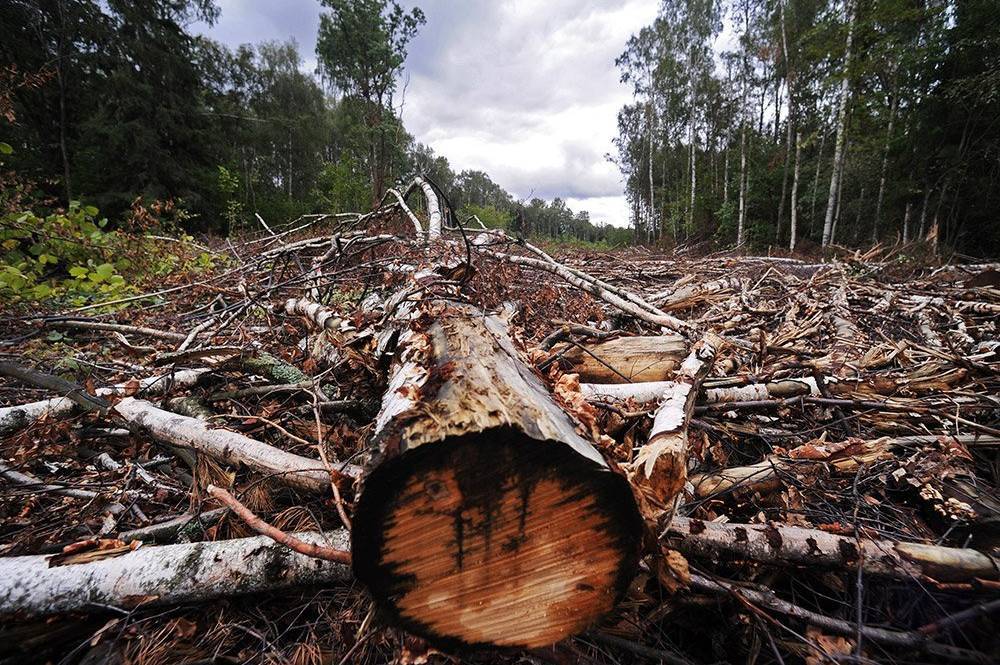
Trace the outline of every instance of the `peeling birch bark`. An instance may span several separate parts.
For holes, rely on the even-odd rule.
[[[437,642],[530,647],[546,646],[585,629],[611,610],[636,568],[642,529],[634,499],[624,476],[614,473],[521,357],[500,317],[488,316],[470,305],[438,297],[402,309],[405,327],[396,350],[390,380],[374,427],[375,461],[356,506],[352,544],[355,575],[368,586],[379,607],[399,625]]]
[[[775,524],[747,524],[719,523],[676,517],[661,538],[671,547],[689,556],[714,558],[724,555],[767,563],[791,564],[834,568],[855,569],[860,565],[864,573],[900,579],[916,579],[929,578],[944,582],[969,581],[976,578],[994,580],[1000,578],[1000,569],[995,558],[975,549],[946,547],[881,539],[857,539],[820,530]]]
[[[350,580],[349,566],[300,555],[265,536],[232,540],[174,545],[143,547],[116,557],[81,564],[50,567],[50,556],[0,557],[0,614],[43,615],[76,611],[104,611],[108,605],[125,609],[183,603],[298,586],[317,586]],[[349,538],[345,530],[324,534],[310,532],[293,534],[300,539],[346,549]]]
[[[671,510],[687,479],[687,427],[693,412],[700,383],[707,374],[724,340],[710,333],[696,344],[664,391],[662,401],[655,414],[653,424],[646,444],[642,446],[629,466],[630,478],[654,511],[654,515],[646,515],[647,519]]]

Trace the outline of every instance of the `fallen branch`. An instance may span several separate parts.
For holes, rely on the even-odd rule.
[[[942,582],[967,582],[977,578],[992,580],[1000,578],[997,558],[976,550],[878,539],[846,537],[820,530],[789,526],[775,523],[761,524],[718,523],[680,517],[676,517],[660,538],[664,543],[688,556],[716,559],[721,555],[774,564],[789,564],[853,570],[860,566],[865,573],[899,579],[921,580],[927,578]]]
[[[350,579],[350,571],[345,564],[310,557],[294,552],[265,536],[233,540],[147,547],[143,547],[116,557],[81,564],[50,567],[50,556],[28,556],[0,558],[0,615],[44,615],[71,611],[106,610],[108,606],[126,609],[137,607],[184,603],[297,586],[320,586]],[[326,534],[307,532],[293,534],[299,541],[347,550],[348,533],[339,530]]]
[[[306,542],[271,525],[258,517],[244,505],[224,489],[210,484],[206,489],[207,493],[221,502],[236,513],[241,519],[257,532],[277,542],[302,555],[345,564],[351,564],[351,556],[349,551],[333,548],[313,542]]]
[[[163,410],[149,402],[126,397],[113,407],[113,413],[122,418],[129,426],[148,433],[162,442],[199,451],[226,463],[245,466],[255,471],[274,477],[279,482],[307,491],[321,493],[329,489],[330,477],[320,461],[287,452],[230,430],[209,428],[204,421]],[[351,465],[337,466],[341,474],[350,477],[358,476],[360,469]]]

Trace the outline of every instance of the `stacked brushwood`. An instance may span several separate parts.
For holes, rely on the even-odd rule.
[[[371,661],[434,658],[437,649],[488,660],[658,661],[908,659],[991,662],[1000,646],[990,622],[1000,608],[998,461],[1000,446],[1000,274],[994,265],[913,266],[890,246],[821,263],[766,257],[658,255],[644,250],[549,252],[472,221],[459,227],[431,181],[421,177],[368,214],[312,216],[220,248],[217,271],[118,301],[47,314],[8,312],[0,361],[0,486],[4,524],[0,544],[0,660],[139,660]]]

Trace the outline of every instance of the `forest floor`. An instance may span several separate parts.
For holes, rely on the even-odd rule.
[[[72,611],[44,612],[14,607],[0,623],[0,663],[171,663],[592,662],[995,662],[1000,650],[996,618],[1000,603],[1000,330],[1000,273],[997,265],[937,265],[905,259],[897,247],[821,261],[715,253],[697,257],[631,248],[601,253],[577,249],[554,252],[555,263],[587,275],[586,284],[606,283],[684,322],[688,341],[710,332],[727,340],[703,382],[689,427],[689,475],[683,501],[654,554],[671,563],[664,569],[646,559],[614,613],[588,632],[543,650],[444,653],[384,623],[361,585],[350,581],[164,604],[154,594],[120,603],[79,601]],[[263,236],[215,247],[229,258],[209,273],[176,275],[148,290],[158,294],[99,309],[5,314],[0,321],[1,359],[83,386],[82,402],[111,385],[110,403],[131,395],[295,454],[345,462],[361,461],[387,379],[377,345],[385,295],[404,286],[429,259],[423,245],[382,232],[316,227],[279,237]],[[104,409],[72,406],[15,422],[0,418],[0,559],[55,554],[47,565],[84,565],[167,544],[252,537],[254,531],[205,492],[209,483],[229,489],[260,517],[286,531],[330,531],[343,527],[340,508],[350,513],[353,492],[345,485],[343,499],[301,491],[273,476],[202,453],[192,454],[152,433],[126,428]],[[603,455],[624,464],[648,436],[656,403],[586,395],[563,356],[572,349],[616,336],[661,334],[660,327],[575,286],[552,271],[504,257],[537,257],[521,245],[498,237],[486,250],[455,234],[435,259],[470,302],[489,312],[508,304],[518,342],[567,408],[598,431]],[[0,379],[0,405],[16,406],[68,393],[9,375]],[[306,294],[337,317],[319,332],[284,304]],[[138,380],[204,369],[196,380],[151,388]],[[838,539],[839,552],[811,560],[825,537]],[[911,543],[934,546],[913,554]],[[150,528],[173,519],[173,529]]]

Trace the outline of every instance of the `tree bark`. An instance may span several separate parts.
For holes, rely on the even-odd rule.
[[[898,106],[898,79],[897,75],[898,63],[893,63],[893,87],[890,111],[880,170],[879,184],[873,228],[872,242],[878,242],[878,230],[881,219],[881,214],[883,205],[889,154],[893,135],[894,122]]]
[[[405,325],[374,431],[374,464],[364,483],[355,513],[352,546],[355,575],[369,588],[379,607],[407,630],[444,643],[534,647],[547,645],[587,628],[613,608],[635,570],[642,529],[635,501],[625,478],[613,471],[522,359],[500,318],[486,315],[473,306],[439,296],[402,304],[398,319]]]
[[[846,10],[848,17],[848,31],[846,42],[843,75],[840,87],[840,94],[838,106],[837,125],[834,159],[834,164],[827,207],[822,240],[822,245],[827,246],[832,242],[834,218],[834,210],[840,189],[842,173],[846,130],[846,112],[850,95],[849,80],[856,9],[854,0],[848,0]]]
[[[300,555],[264,536],[234,540],[148,547],[143,547],[116,557],[72,565],[53,565],[50,556],[0,557],[0,614],[42,615],[86,610],[105,611],[107,606],[130,608],[194,602],[220,597],[299,586],[318,586],[350,580],[349,566]],[[295,535],[306,542],[329,544],[340,549],[347,549],[348,534],[341,530],[326,534],[300,533]]]
[[[648,507],[644,512],[647,519],[656,520],[660,514],[671,512],[687,478],[687,428],[694,409],[700,383],[707,374],[723,341],[710,333],[696,344],[671,382],[667,382],[661,403],[654,416],[654,421],[646,444],[639,449],[629,467],[631,481],[643,496]]]
[[[971,581],[976,578],[995,580],[1000,576],[997,559],[974,549],[947,547],[889,540],[847,537],[820,530],[775,524],[723,524],[676,517],[664,535],[667,544],[688,556],[716,558],[721,555],[768,563],[788,564],[857,570],[859,565],[865,573],[899,579],[919,580],[926,578],[947,582]]]
[[[795,137],[795,152],[790,207],[790,238],[789,249],[794,252],[796,248],[798,233],[798,192],[800,176],[801,152],[801,131],[796,128]]]

